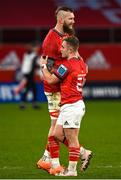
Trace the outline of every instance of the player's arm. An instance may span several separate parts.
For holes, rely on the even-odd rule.
[[[47,61],[48,57],[46,56],[47,57],[42,57],[41,55],[40,61],[40,65],[42,69],[43,74],[46,81],[50,84],[54,84],[60,81],[60,79],[55,75],[50,73],[47,68]]]

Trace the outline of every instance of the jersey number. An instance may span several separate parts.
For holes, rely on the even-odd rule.
[[[81,92],[82,92],[82,88],[85,83],[86,80],[85,77],[79,74],[77,78],[77,86],[76,86],[78,91]]]

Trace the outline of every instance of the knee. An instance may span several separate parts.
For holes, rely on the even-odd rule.
[[[70,136],[66,138],[68,142],[69,147],[75,147],[79,146],[79,144],[78,137],[76,137]]]
[[[53,133],[55,139],[61,142],[62,142],[64,137],[62,133],[60,131],[58,132],[59,131],[54,131],[54,135]]]
[[[60,134],[58,134],[55,130],[53,134],[53,135],[55,139],[60,140]]]

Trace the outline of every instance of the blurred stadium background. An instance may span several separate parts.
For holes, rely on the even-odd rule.
[[[18,84],[17,73],[21,66],[23,54],[26,50],[26,45],[34,41],[42,42],[49,29],[54,26],[55,22],[54,12],[57,6],[62,5],[69,6],[75,10],[75,26],[77,35],[80,41],[80,45],[79,52],[89,66],[89,72],[87,78],[87,82],[84,88],[84,95],[87,108],[87,112],[82,123],[80,136],[81,142],[94,151],[94,157],[88,170],[82,174],[80,172],[78,178],[91,178],[106,179],[110,178],[114,179],[121,178],[121,143],[120,145],[121,137],[121,102],[120,104],[121,96],[121,0],[44,0],[44,2],[37,0],[25,1],[5,0],[0,2],[0,178],[25,178],[29,179],[34,178],[55,178],[40,170],[36,169],[35,165],[40,156],[43,152],[49,125],[49,119],[46,99],[43,92],[43,85],[38,76],[35,77],[37,83],[38,99],[41,105],[41,109],[37,112],[29,107],[24,111],[19,110],[18,103],[21,99],[20,95],[14,96],[12,92],[13,87]],[[67,152],[62,145],[61,155],[62,163],[67,164]],[[31,102],[31,93],[27,100]]]

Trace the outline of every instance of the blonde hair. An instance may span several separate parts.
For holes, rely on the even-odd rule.
[[[64,14],[64,12],[69,12],[73,13],[74,12],[73,9],[72,9],[68,7],[62,6],[60,6],[56,9],[55,14],[57,20],[58,16],[59,15],[63,16]]]

